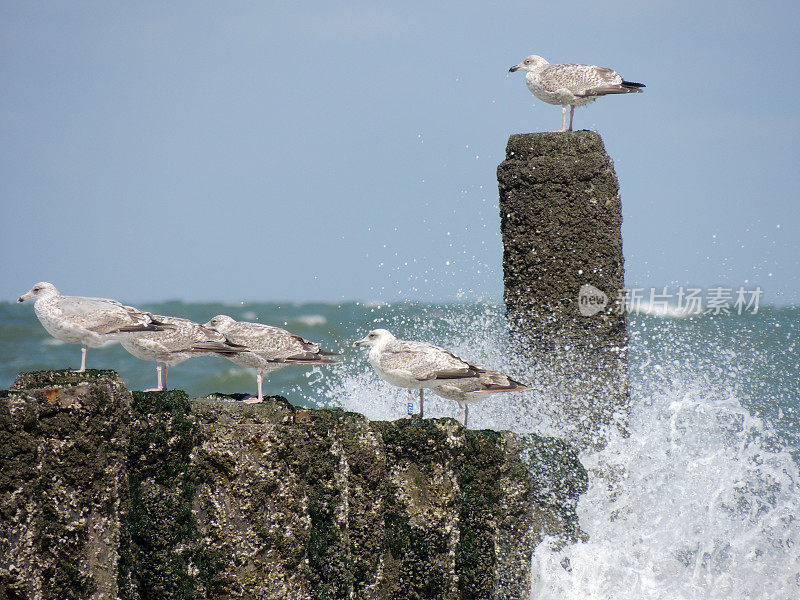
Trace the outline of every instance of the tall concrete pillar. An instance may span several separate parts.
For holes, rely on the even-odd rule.
[[[628,398],[626,315],[624,301],[624,267],[621,231],[622,216],[618,181],[600,136],[590,131],[510,135],[504,160],[498,168],[506,311],[511,329],[521,352],[532,361],[544,391],[554,399],[556,412],[569,424],[572,436],[580,446],[604,444],[606,426],[612,423],[624,429]]]

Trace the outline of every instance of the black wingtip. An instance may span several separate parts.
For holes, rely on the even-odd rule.
[[[173,330],[177,328],[175,325],[167,323],[158,319],[159,318],[149,313],[147,313],[150,318],[150,323],[145,327],[153,327],[145,330],[150,331],[158,331]]]
[[[210,351],[216,354],[223,357],[236,356],[242,352],[241,350],[233,348],[218,348]],[[192,350],[196,352],[208,352],[208,350],[198,349],[193,348]]]
[[[152,323],[134,325],[121,327],[114,331],[109,332],[113,334],[118,333],[133,333],[156,332],[175,329],[175,327],[169,324],[152,322]]]
[[[627,81],[623,80],[622,85],[624,86],[638,88],[645,88],[646,86],[645,84],[634,82]]]
[[[192,346],[188,351],[197,353],[210,352],[225,357],[237,355],[247,350],[244,346],[234,345],[229,343],[207,342],[200,342]]]

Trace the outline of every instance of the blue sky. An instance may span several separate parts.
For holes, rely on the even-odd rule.
[[[606,98],[576,111],[575,127],[599,130],[621,179],[627,287],[674,285],[762,285],[765,303],[800,302],[800,250],[798,192],[800,8],[794,3],[570,2],[347,3],[343,6],[310,2],[6,2],[0,2],[0,223],[0,299],[12,300],[38,280],[50,280],[66,294],[111,296],[130,302],[182,299],[192,301],[465,299],[502,297],[502,275],[495,171],[510,133],[558,129],[561,109],[536,101],[509,67],[534,52],[552,61],[607,65],[648,86],[645,94]]]

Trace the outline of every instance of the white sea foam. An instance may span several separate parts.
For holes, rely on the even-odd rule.
[[[695,311],[691,310],[687,307],[679,307],[674,305],[658,303],[643,304],[635,305],[630,308],[629,312],[653,316],[673,318],[683,318],[699,314]]]
[[[294,320],[307,326],[315,326],[322,325],[327,323],[327,319],[323,315],[315,314],[311,314],[309,315],[303,315],[295,318]]]
[[[380,307],[387,306],[387,302],[379,300],[370,300],[362,302],[362,305],[368,308],[374,307],[378,308]]]
[[[672,386],[647,397],[634,397],[629,438],[614,438],[602,452],[582,454],[581,461],[591,474],[589,491],[579,501],[578,512],[581,526],[590,539],[555,552],[546,542],[536,549],[533,562],[534,584],[531,599],[633,599],[650,598],[693,599],[704,598],[786,600],[800,597],[800,479],[797,466],[788,452],[769,449],[764,423],[751,415],[729,391],[720,391],[692,383]],[[596,475],[598,471],[609,471],[609,465],[623,475],[612,483]]]

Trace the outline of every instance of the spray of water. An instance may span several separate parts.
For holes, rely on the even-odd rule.
[[[589,539],[557,550],[548,542],[537,547],[533,561],[532,599],[560,598],[791,599],[800,597],[800,475],[796,461],[800,432],[775,419],[783,407],[797,415],[797,399],[785,396],[796,374],[776,372],[771,365],[792,358],[790,340],[773,340],[763,349],[764,331],[788,321],[785,313],[758,320],[743,321],[697,319],[694,323],[661,318],[634,318],[631,323],[631,410],[628,437],[611,436],[605,449],[585,452],[580,458],[590,473],[590,488],[578,503],[579,520]]]
[[[765,599],[797,598],[800,593],[800,475],[789,452],[766,449],[765,423],[751,415],[728,390],[718,391],[702,386],[678,383],[646,398],[635,396],[629,438],[613,437],[603,451],[582,455],[582,463],[596,475],[590,478],[590,488],[578,504],[580,524],[590,537],[585,541],[557,551],[545,543],[535,550],[532,598],[687,598]],[[614,482],[598,475],[611,465],[622,475]]]

